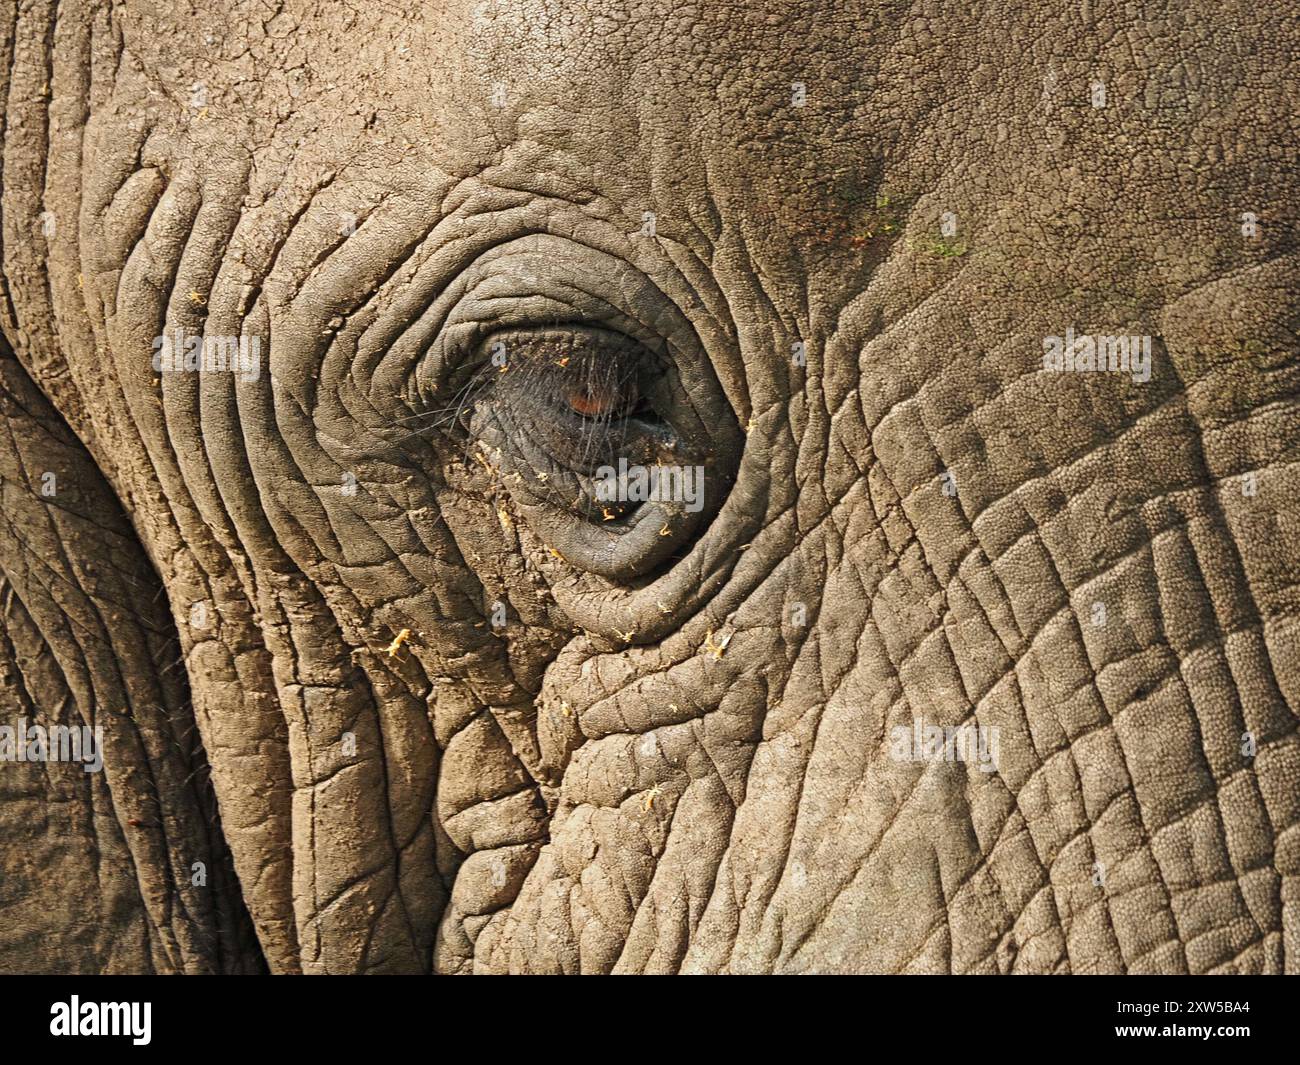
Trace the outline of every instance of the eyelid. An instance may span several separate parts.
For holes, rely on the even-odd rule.
[[[659,368],[661,361],[638,341],[620,332],[584,325],[561,325],[539,330],[512,330],[491,334],[480,343],[477,364],[481,369],[487,361],[499,371],[493,376],[499,384],[507,385],[520,381],[519,374],[536,375],[539,386],[552,389],[557,397],[575,395],[584,390],[594,399],[602,389],[613,400],[625,395],[639,396],[638,378]]]
[[[696,409],[686,415],[698,432],[729,417],[727,395],[713,371],[702,327],[729,359],[734,339],[731,329],[692,294],[689,311],[671,297],[664,282],[615,253],[553,233],[496,234],[479,240],[456,229],[455,253],[430,263],[431,283],[395,305],[382,307],[379,322],[367,328],[377,337],[383,333],[385,357],[411,408],[443,403],[472,380],[484,338],[501,331],[542,330],[569,323],[600,328],[627,336],[671,367],[686,405]]]
[[[649,298],[635,317],[541,320],[534,298],[522,294],[518,305],[480,299],[473,322],[444,331],[427,364],[442,375],[423,378],[445,405],[451,398],[468,416],[461,424],[491,459],[486,474],[515,500],[520,520],[569,565],[609,581],[626,582],[645,575],[687,549],[727,497],[745,438],[699,340],[687,324],[673,321],[669,313],[646,314],[656,301]],[[620,468],[621,459],[640,468],[664,466],[707,470],[708,500],[702,508],[688,509],[685,502],[635,499],[613,504],[597,490],[608,468]],[[492,366],[493,353],[505,353],[504,365]]]

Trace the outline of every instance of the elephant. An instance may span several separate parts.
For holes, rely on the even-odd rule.
[[[1300,35],[1290,4],[1226,10],[1208,0],[976,6],[945,0],[779,0],[680,6],[468,0],[410,3],[28,1],[4,8],[0,193],[0,579],[0,971],[33,973],[1164,974],[1300,972],[1300,274],[1296,240],[1300,118],[1288,97]]]

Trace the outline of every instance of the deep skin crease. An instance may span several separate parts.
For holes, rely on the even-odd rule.
[[[792,3],[687,6],[482,2],[394,5],[203,3],[195,13],[149,3],[66,0],[3,13],[0,326],[3,331],[0,718],[105,725],[105,769],[0,765],[0,909],[19,932],[0,941],[0,970],[103,972],[1300,972],[1300,505],[1297,331],[1295,26],[1284,11],[1181,1],[1142,6]],[[630,450],[705,467],[706,507],[657,502],[607,517],[583,497],[594,460]],[[1152,376],[1044,371],[1043,338],[1074,333],[1152,337]],[[260,337],[261,373],[154,372],[152,341],[177,327],[209,337]],[[889,756],[892,730],[916,725],[998,729],[997,770]],[[607,338],[591,372],[509,378],[565,330]],[[495,341],[522,360],[485,384]]]

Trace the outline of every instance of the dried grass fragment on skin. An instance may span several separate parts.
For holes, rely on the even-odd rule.
[[[402,628],[395,636],[391,642],[385,649],[386,654],[390,659],[396,658],[401,648],[409,641],[412,634],[410,628]]]
[[[732,638],[735,633],[730,633],[724,636],[718,641],[714,641],[714,634],[713,630],[709,630],[706,635],[703,650],[716,660],[720,660]]]

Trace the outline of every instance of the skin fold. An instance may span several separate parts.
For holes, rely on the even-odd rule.
[[[6,5],[0,17],[0,414],[0,719],[103,727],[103,772],[56,762],[0,762],[0,964],[3,972],[543,973],[1273,973],[1300,972],[1300,407],[1296,22],[1287,5],[956,3],[561,4],[488,0],[423,4],[36,2]],[[701,471],[702,497],[612,504],[591,495],[599,464],[619,457]],[[1147,337],[1148,372],[1049,370],[1052,338]],[[906,756],[907,738],[964,726],[997,745],[986,760]],[[232,339],[228,363],[156,369],[159,340]]]

